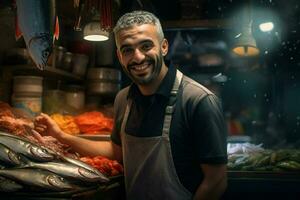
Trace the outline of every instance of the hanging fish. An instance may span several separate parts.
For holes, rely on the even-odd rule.
[[[16,38],[19,39],[23,35],[28,50],[31,57],[39,69],[43,70],[52,51],[54,39],[58,39],[59,35],[59,27],[58,18],[55,14],[55,0],[16,0],[17,13],[16,22]]]
[[[51,151],[46,148],[42,146],[40,146],[29,141],[24,138],[1,132],[0,133],[0,144],[2,144],[13,150],[14,152],[22,154],[31,159],[38,161],[51,161],[55,159],[55,155]]]
[[[69,190],[74,189],[75,186],[71,185],[68,181],[61,177],[48,171],[36,169],[1,169],[0,172],[0,176],[2,176],[22,184],[24,185],[37,187],[42,189],[56,191],[65,191]]]

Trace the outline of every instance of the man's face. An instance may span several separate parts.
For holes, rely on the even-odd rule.
[[[136,84],[141,85],[146,85],[157,79],[161,71],[161,69],[164,63],[163,56],[167,54],[168,48],[168,44],[165,39],[161,42],[159,39],[155,25],[147,24],[136,26],[122,30],[117,34],[116,39],[117,51],[119,60],[123,68],[126,73]]]

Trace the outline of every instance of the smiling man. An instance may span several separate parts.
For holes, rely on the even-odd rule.
[[[168,43],[164,36],[160,22],[153,14],[145,11],[133,11],[122,16],[118,21],[114,30],[118,57],[125,73],[132,79],[133,83],[119,92],[115,100],[115,125],[109,142],[90,141],[63,133],[49,117],[43,114],[36,119],[36,129],[40,132],[53,135],[61,141],[70,145],[81,154],[88,155],[103,155],[123,162],[127,200],[186,200],[195,199],[208,200],[219,199],[225,190],[227,185],[226,164],[227,160],[226,143],[226,129],[219,99],[210,91],[203,86],[184,75],[173,66],[165,66],[164,57],[168,52]]]

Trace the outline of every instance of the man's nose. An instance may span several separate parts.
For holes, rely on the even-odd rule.
[[[139,63],[145,59],[145,55],[142,51],[137,48],[136,48],[133,55],[132,61],[137,62],[135,63]]]

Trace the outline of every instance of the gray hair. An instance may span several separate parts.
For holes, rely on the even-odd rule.
[[[124,29],[129,28],[135,25],[151,24],[156,26],[158,35],[161,42],[164,38],[164,35],[161,24],[158,18],[153,14],[149,12],[140,10],[138,11],[133,11],[125,14],[119,18],[116,25],[113,30],[114,33],[116,37],[116,35],[120,30]]]

